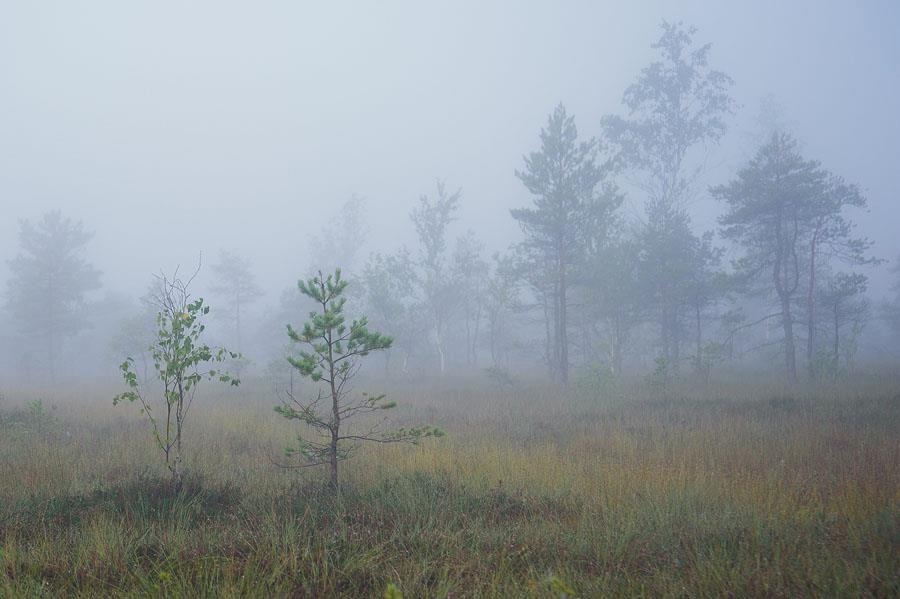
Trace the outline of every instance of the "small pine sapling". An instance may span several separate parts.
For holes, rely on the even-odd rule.
[[[320,272],[312,279],[297,282],[300,292],[315,302],[318,307],[299,331],[288,324],[288,334],[292,342],[306,346],[297,355],[287,357],[290,365],[318,386],[315,396],[308,399],[297,398],[291,390],[287,392],[285,401],[274,409],[284,417],[302,422],[314,434],[310,437],[298,436],[297,446],[286,449],[286,456],[299,458],[299,462],[286,467],[329,465],[331,488],[338,489],[338,462],[348,458],[364,442],[391,443],[417,443],[424,438],[444,435],[439,429],[427,426],[382,431],[383,419],[370,420],[361,430],[347,431],[346,421],[395,407],[395,403],[386,400],[385,395],[354,394],[350,384],[361,368],[361,359],[374,351],[389,349],[392,343],[391,337],[369,330],[367,318],[362,317],[348,324],[344,312],[348,282],[342,279],[340,269],[326,277]]]
[[[123,401],[139,402],[142,412],[150,423],[156,444],[162,452],[176,488],[180,487],[183,477],[183,428],[199,384],[203,379],[216,380],[236,387],[240,382],[235,376],[211,366],[240,356],[223,348],[214,349],[200,341],[205,328],[201,320],[210,310],[201,298],[192,301],[188,288],[194,277],[185,282],[178,278],[177,269],[172,279],[163,274],[157,277],[158,283],[155,301],[159,310],[156,318],[157,328],[154,340],[149,349],[156,375],[162,386],[164,416],[157,416],[153,410],[150,400],[139,382],[133,357],[128,357],[119,367],[128,390],[113,399],[114,406]]]

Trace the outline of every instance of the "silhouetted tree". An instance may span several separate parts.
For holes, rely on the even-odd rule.
[[[817,281],[819,270],[828,266],[831,260],[837,260],[850,265],[870,264],[878,261],[866,255],[872,244],[869,240],[852,236],[854,226],[845,213],[847,208],[865,209],[866,203],[857,186],[846,184],[841,178],[821,170],[811,183],[818,188],[811,207],[809,239],[806,252],[807,272],[807,289],[805,310],[807,319],[807,361],[810,377],[814,375],[814,357],[816,345],[818,288]],[[849,284],[850,279],[839,278],[841,285]]]
[[[438,356],[440,375],[445,374],[447,357],[446,342],[446,329],[453,313],[459,303],[459,295],[451,276],[446,242],[447,228],[453,220],[461,194],[460,189],[449,194],[443,181],[437,181],[437,195],[433,200],[426,195],[420,197],[418,206],[412,210],[410,216],[415,228],[419,241],[418,278],[424,309],[428,315],[430,332],[434,348]]]
[[[597,140],[579,141],[574,118],[568,115],[564,106],[560,103],[549,117],[546,125],[540,132],[541,148],[525,157],[525,169],[515,173],[533,196],[533,207],[515,209],[510,212],[526,236],[519,249],[532,274],[529,279],[543,305],[548,339],[548,363],[553,377],[564,384],[568,383],[570,362],[569,355],[569,321],[570,293],[576,270],[584,264],[589,244],[596,241],[598,231],[603,230],[622,200],[613,185],[604,182],[610,165],[597,165]]]
[[[257,285],[255,276],[251,269],[249,261],[232,252],[224,250],[219,253],[218,262],[212,265],[212,269],[215,275],[215,282],[210,289],[222,298],[225,308],[221,313],[224,318],[232,326],[236,348],[239,353],[243,351],[242,328],[242,317],[248,305],[262,297],[263,293],[262,289]]]
[[[685,309],[690,306],[689,285],[683,284],[703,263],[692,264],[691,256],[699,258],[696,249],[700,242],[693,232],[684,204],[696,191],[696,184],[703,171],[703,160],[691,160],[690,150],[720,141],[726,130],[726,118],[733,114],[735,106],[729,92],[733,82],[727,74],[709,67],[710,44],[698,46],[694,43],[695,28],[663,22],[661,37],[651,46],[659,51],[661,57],[643,69],[637,81],[625,90],[623,101],[629,113],[627,117],[607,116],[602,120],[606,136],[618,147],[618,158],[635,176],[632,181],[645,193],[647,218],[640,233],[641,261],[644,284],[659,326],[662,357],[673,369],[678,367],[680,343],[685,332]]]
[[[899,256],[889,270],[893,278],[891,285],[891,289],[895,296],[887,300],[881,306],[881,316],[895,335],[900,336],[900,258]]]
[[[695,240],[689,279],[686,286],[686,296],[693,315],[695,351],[693,358],[696,371],[708,382],[710,361],[714,341],[704,341],[703,327],[705,310],[724,299],[732,286],[732,279],[721,270],[722,249],[713,246],[713,233],[707,233]]]
[[[591,299],[589,306],[593,313],[593,318],[603,330],[607,345],[608,364],[615,376],[621,376],[626,346],[631,332],[642,320],[645,307],[641,294],[639,245],[633,238],[620,235],[599,252],[592,254],[584,275],[587,296]]]
[[[365,200],[360,196],[353,194],[339,206],[337,211],[322,228],[321,232],[310,238],[308,254],[310,267],[310,275],[314,275],[318,268],[323,268],[327,272],[332,272],[339,267],[343,270],[345,278],[349,275],[356,275],[361,256],[359,251],[364,247],[370,231],[365,212]]]
[[[118,323],[117,332],[110,341],[110,349],[118,359],[123,355],[132,357],[136,364],[140,364],[141,382],[147,382],[151,363],[150,349],[157,332],[157,318],[158,308],[156,298],[160,293],[161,279],[155,279],[144,295],[139,298],[137,309]]]
[[[654,316],[658,327],[660,343],[660,359],[665,360],[667,373],[677,373],[680,364],[682,341],[687,338],[687,320],[691,305],[692,282],[697,271],[703,267],[702,257],[698,251],[700,241],[692,232],[689,217],[685,209],[673,203],[663,202],[654,202],[648,214],[648,220],[639,227],[637,238],[639,251],[638,274],[639,289],[645,304],[645,310]]]
[[[817,295],[823,311],[823,320],[827,325],[826,329],[830,338],[830,345],[827,362],[833,377],[840,371],[842,361],[845,369],[849,372],[857,347],[856,342],[871,314],[871,303],[865,296],[867,285],[867,277],[859,273],[839,273],[827,280],[825,285],[819,288]]]
[[[629,117],[605,116],[602,122],[608,138],[618,145],[621,158],[628,167],[644,174],[634,182],[645,191],[649,200],[664,206],[682,201],[693,191],[697,179],[702,173],[702,166],[689,167],[689,151],[698,146],[719,141],[726,131],[726,119],[734,113],[735,105],[729,91],[734,82],[727,74],[709,67],[710,44],[694,46],[695,28],[663,21],[661,38],[651,47],[660,51],[660,58],[643,69],[637,81],[625,90],[623,101],[629,112]]]
[[[514,257],[495,254],[493,261],[493,272],[488,276],[485,301],[485,307],[492,364],[494,369],[503,368],[508,368],[508,351],[513,342],[510,322],[515,312],[519,307],[519,290],[520,280],[516,270]]]
[[[84,297],[87,292],[100,288],[100,272],[84,259],[83,252],[93,234],[86,231],[81,222],[74,222],[57,211],[46,213],[36,224],[26,220],[20,222],[19,240],[21,251],[16,257],[8,262],[11,276],[7,283],[7,307],[13,315],[16,327],[27,339],[36,341],[43,350],[50,377],[55,379],[58,358],[63,340],[75,334],[85,326]]]
[[[833,178],[815,162],[805,160],[799,153],[796,141],[787,134],[774,134],[772,138],[740,172],[731,183],[713,188],[710,193],[727,204],[727,213],[720,218],[723,236],[738,243],[745,253],[735,266],[746,277],[756,279],[766,274],[772,278],[769,288],[776,295],[783,332],[783,349],[787,374],[790,380],[797,380],[795,324],[795,310],[802,288],[805,258],[818,225],[822,199],[832,192]]]
[[[385,350],[386,359],[385,366],[390,369],[390,356],[395,349],[402,351],[402,372],[407,373],[409,360],[428,325],[421,316],[416,300],[417,277],[414,264],[407,250],[402,249],[394,254],[373,254],[366,263],[361,278],[365,291],[365,301],[369,315],[375,326],[395,331],[394,342],[391,347]]]
[[[478,362],[478,348],[486,298],[486,291],[489,281],[489,265],[482,257],[485,245],[476,238],[474,233],[470,231],[458,239],[452,257],[451,274],[455,287],[455,293],[459,300],[460,313],[465,334],[466,364],[470,366],[476,366]]]

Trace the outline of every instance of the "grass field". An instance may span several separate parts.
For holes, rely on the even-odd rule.
[[[899,596],[900,585],[900,383],[892,377],[859,379],[843,385],[789,390],[748,384],[673,391],[668,398],[654,397],[638,384],[598,397],[534,385],[501,389],[480,383],[448,380],[426,386],[396,385],[391,394],[401,405],[395,417],[400,424],[426,422],[442,427],[448,435],[416,446],[374,446],[342,465],[343,493],[334,498],[324,486],[325,471],[287,471],[272,465],[292,438],[291,425],[271,410],[277,399],[262,385],[200,398],[186,433],[189,479],[177,494],[169,488],[163,464],[134,406],[110,406],[115,389],[73,389],[44,392],[41,406],[28,405],[37,395],[7,389],[0,405],[0,596],[297,596],[381,596],[392,582],[408,597],[709,596]]]

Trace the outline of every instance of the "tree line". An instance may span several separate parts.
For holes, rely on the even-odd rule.
[[[541,361],[554,381],[569,385],[574,371],[622,376],[635,356],[653,357],[652,374],[663,382],[690,372],[705,381],[717,365],[752,354],[779,361],[788,380],[829,376],[850,368],[865,324],[876,312],[867,296],[867,277],[859,268],[879,264],[869,240],[856,234],[852,214],[867,207],[861,189],[802,153],[800,142],[772,116],[763,126],[752,156],[724,184],[705,185],[705,162],[724,137],[737,110],[729,75],[712,67],[712,46],[695,42],[697,31],[680,23],[664,23],[653,47],[657,56],[622,94],[623,114],[602,117],[599,137],[581,138],[574,118],[561,103],[548,115],[535,148],[515,173],[531,200],[511,213],[523,237],[506,251],[486,257],[485,244],[471,231],[451,241],[450,232],[464,196],[441,180],[432,194],[421,196],[408,215],[417,246],[358,258],[365,225],[362,199],[352,198],[312,247],[313,262],[327,273],[344,266],[361,312],[393,337],[383,364],[388,371],[444,374],[449,369],[488,368],[503,378],[516,361]],[[91,233],[55,211],[36,223],[23,221],[20,233],[21,254],[11,261],[5,306],[21,336],[35,343],[53,373],[62,341],[82,327],[84,296],[100,286],[99,272],[82,258]],[[244,351],[247,311],[262,295],[250,263],[234,253],[223,253],[212,267],[216,282],[211,288],[238,354]],[[716,230],[697,231],[688,209],[700,196],[714,200],[723,208]],[[309,307],[290,291],[266,318],[280,328]],[[152,308],[122,326],[130,342],[148,341]],[[896,298],[879,307],[878,315],[900,332],[900,286]],[[643,204],[639,215],[625,215],[626,204]]]

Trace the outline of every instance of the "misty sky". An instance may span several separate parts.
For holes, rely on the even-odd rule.
[[[287,287],[307,269],[308,240],[352,192],[367,198],[374,247],[390,249],[412,237],[408,212],[420,193],[432,193],[438,176],[464,191],[457,233],[472,227],[492,250],[505,248],[519,233],[508,211],[531,200],[513,172],[533,148],[549,111],[561,100],[575,116],[582,135],[597,135],[602,114],[619,111],[622,92],[652,58],[661,19],[682,20],[700,28],[696,40],[713,43],[712,64],[735,78],[734,95],[742,107],[706,179],[709,184],[727,181],[746,154],[745,137],[764,95],[774,94],[810,157],[865,189],[872,214],[858,218],[863,232],[875,240],[877,256],[896,257],[900,171],[899,3],[889,1],[701,2],[217,2],[0,2],[0,279],[6,279],[6,261],[16,253],[18,217],[34,218],[57,207],[97,232],[89,253],[108,287],[134,294],[142,292],[152,272],[194,262],[201,249],[211,259],[220,248],[231,248],[253,259],[264,285],[275,291]],[[716,215],[701,201],[693,208],[699,228],[712,227]]]

